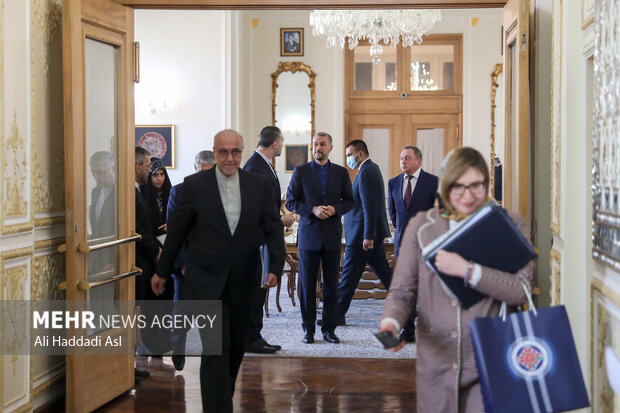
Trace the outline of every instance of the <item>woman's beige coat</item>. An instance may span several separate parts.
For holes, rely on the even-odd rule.
[[[403,326],[411,313],[413,306],[417,304],[418,316],[416,323],[417,359],[416,369],[417,411],[421,413],[449,413],[464,412],[479,413],[484,412],[468,323],[477,317],[498,316],[501,300],[512,306],[523,304],[527,299],[519,277],[531,288],[534,262],[530,262],[516,275],[481,266],[481,279],[474,288],[488,296],[468,309],[464,309],[448,296],[438,278],[424,262],[421,249],[449,229],[449,221],[441,217],[437,209],[433,209],[419,213],[409,222],[402,239],[398,258],[382,317],[392,317]],[[525,222],[518,214],[509,212],[510,217],[525,237],[529,240],[529,232]]]

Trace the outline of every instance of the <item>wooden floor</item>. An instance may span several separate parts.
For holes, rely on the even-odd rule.
[[[415,412],[415,360],[283,358],[246,357],[242,365],[234,398],[235,412],[297,412]],[[183,372],[175,372],[169,357],[163,359],[137,358],[137,367],[151,372],[151,377],[143,380],[135,389],[119,397],[101,408],[97,412],[201,412],[199,374],[200,358],[188,358]]]

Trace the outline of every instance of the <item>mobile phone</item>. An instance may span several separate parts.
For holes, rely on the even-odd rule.
[[[379,342],[383,345],[385,349],[393,348],[398,346],[401,342],[398,337],[397,337],[389,331],[381,331],[383,332],[374,333],[374,335]]]

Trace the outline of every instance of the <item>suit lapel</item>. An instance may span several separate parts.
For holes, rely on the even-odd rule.
[[[422,191],[421,186],[422,188],[424,184],[423,179],[424,174],[423,170],[420,170],[420,173],[417,179],[417,181],[411,197],[411,201],[408,207],[408,209],[412,209],[414,204],[416,201],[416,195],[417,195]]]
[[[247,193],[248,195],[252,189],[250,183],[247,179],[247,175],[240,168],[239,172],[240,199],[241,197],[241,208],[239,220],[235,229],[235,234],[234,232],[233,237],[239,232],[239,228],[243,225],[246,218],[250,213],[250,209],[249,200],[245,198]],[[262,207],[261,205],[256,207]]]
[[[403,194],[403,174],[401,173],[397,178],[395,186],[396,194],[395,198],[397,203],[399,204],[400,208],[396,208],[398,209],[405,210],[406,208],[404,203]]]
[[[315,171],[314,166],[311,161],[308,165],[309,175],[310,173],[311,178],[310,178],[314,184],[314,186],[316,193],[318,199],[323,199],[323,198],[319,182]],[[329,184],[332,178],[332,172],[333,168],[330,162],[330,172],[328,182],[328,187],[329,189]]]

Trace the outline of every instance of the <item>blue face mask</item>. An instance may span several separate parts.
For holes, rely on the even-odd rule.
[[[355,160],[357,153],[356,155],[347,157],[346,160],[347,165],[352,169],[355,169],[357,165],[357,163]]]

